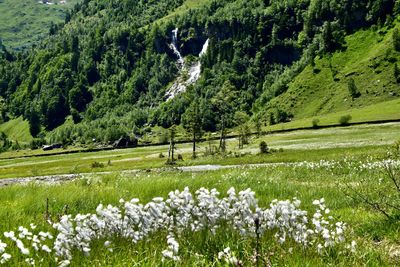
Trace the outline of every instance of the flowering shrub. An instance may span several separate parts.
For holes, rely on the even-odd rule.
[[[221,227],[230,227],[244,237],[257,238],[266,234],[274,236],[278,244],[282,244],[289,240],[303,247],[314,249],[320,253],[327,249],[345,242],[346,223],[340,222],[334,222],[330,214],[330,209],[326,208],[324,199],[314,200],[315,213],[309,217],[307,211],[300,209],[301,201],[297,199],[281,201],[275,200],[271,202],[268,208],[259,207],[254,192],[249,189],[236,193],[234,188],[228,189],[226,197],[220,198],[220,193],[215,189],[200,188],[193,195],[187,187],[182,191],[177,190],[170,192],[166,200],[160,197],[155,198],[146,204],[142,204],[135,198],[129,201],[121,199],[119,206],[105,205],[100,204],[96,209],[96,213],[90,214],[64,215],[58,222],[51,224],[55,230],[54,239],[52,234],[35,230],[37,226],[31,225],[29,229],[20,226],[17,233],[7,232],[3,235],[9,243],[5,243],[0,240],[0,265],[8,262],[13,256],[6,251],[9,244],[15,243],[20,253],[28,264],[34,265],[40,262],[40,255],[50,254],[59,262],[60,266],[68,266],[72,260],[74,251],[79,251],[88,256],[91,252],[91,244],[97,240],[107,240],[104,244],[105,248],[112,252],[111,238],[118,237],[130,240],[134,243],[150,238],[154,233],[163,232],[168,232],[166,248],[162,253],[163,260],[180,261],[180,247],[178,241],[182,233],[187,230],[194,232],[207,231],[214,233]],[[228,247],[217,256],[229,263],[237,260]],[[353,243],[348,247],[354,249],[355,244]]]

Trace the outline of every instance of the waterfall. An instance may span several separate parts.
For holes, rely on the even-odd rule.
[[[193,84],[200,78],[201,68],[201,64],[200,59],[207,51],[209,43],[209,39],[207,39],[202,48],[198,56],[199,60],[187,68],[184,63],[184,60],[179,51],[177,47],[177,41],[178,30],[177,28],[172,31],[172,42],[170,45],[170,47],[178,57],[178,63],[180,67],[180,75],[170,88],[166,92],[167,101],[174,98],[178,94],[186,91],[187,86]],[[182,72],[187,70],[188,77],[185,81],[182,77]]]
[[[202,48],[201,52],[199,53],[199,57],[202,57],[207,51],[209,43],[209,39],[207,39]]]
[[[196,82],[200,77],[201,69],[201,64],[200,59],[195,63],[195,64],[191,66],[188,72],[189,76],[188,80],[187,81],[188,84],[192,84]],[[201,58],[207,51],[209,42],[209,39],[207,39],[203,46],[201,51],[199,54],[199,58]]]
[[[185,67],[184,66],[184,61],[182,56],[180,52],[179,53],[178,44],[178,28],[177,28],[172,31],[172,43],[170,44],[170,48],[172,49],[174,53],[178,58],[178,63],[181,68]]]

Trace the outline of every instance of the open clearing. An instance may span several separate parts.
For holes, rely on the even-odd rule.
[[[259,206],[268,207],[272,200],[298,199],[302,202],[301,207],[311,215],[315,212],[314,200],[324,198],[333,220],[346,222],[346,244],[356,241],[356,252],[350,252],[343,246],[331,248],[320,254],[312,248],[303,248],[290,239],[281,245],[271,232],[260,239],[260,261],[265,264],[270,262],[272,266],[364,266],[395,266],[399,264],[400,220],[390,220],[373,210],[362,201],[347,196],[349,186],[362,190],[378,188],[386,177],[382,162],[386,160],[393,143],[400,139],[400,124],[392,123],[380,125],[364,125],[340,128],[301,131],[263,136],[252,140],[243,150],[237,150],[237,140],[228,140],[228,150],[233,152],[226,157],[215,156],[202,157],[205,147],[218,144],[205,142],[199,145],[199,158],[190,160],[191,144],[178,145],[178,152],[183,155],[184,160],[172,167],[165,166],[166,158],[159,158],[160,153],[167,155],[167,146],[146,147],[108,151],[37,157],[6,159],[6,155],[15,157],[19,152],[4,154],[0,162],[2,184],[8,183],[12,177],[28,177],[24,184],[13,184],[0,188],[0,232],[17,231],[19,225],[27,227],[33,222],[39,229],[56,235],[58,233],[45,221],[50,220],[57,222],[63,214],[78,214],[95,213],[99,203],[121,206],[118,201],[139,198],[142,204],[150,201],[155,197],[167,197],[169,192],[187,187],[193,192],[203,187],[210,189],[215,187],[224,197],[229,188],[234,187],[237,192],[251,188],[255,192]],[[95,263],[101,266],[149,266],[160,265],[166,245],[166,231],[160,231],[135,244],[121,236],[109,236],[112,250],[104,247],[105,239],[93,240],[90,244],[91,253],[86,256],[78,248],[72,251],[71,266],[83,266]],[[198,232],[186,231],[175,236],[179,246],[180,266],[224,266],[224,262],[218,259],[218,252],[230,247],[235,256],[247,265],[251,265],[251,256],[255,248],[255,238],[239,236],[230,225],[225,225],[213,234],[207,230]],[[9,263],[14,266],[25,260],[25,256],[19,254],[15,245],[9,245],[6,250],[14,256]],[[258,143],[264,139],[271,148],[284,150],[262,155],[258,155]],[[38,253],[34,259],[48,265],[57,265],[55,257]],[[94,161],[105,164],[103,168],[91,168]],[[177,264],[166,260],[164,266],[174,266]],[[399,169],[400,161],[394,161],[394,168]]]
[[[218,145],[218,141],[205,142],[198,144],[197,150],[200,157],[195,160],[190,159],[191,155],[191,143],[178,145],[176,154],[182,154],[184,160],[177,162],[179,166],[208,164],[210,162],[223,165],[230,164],[279,162],[306,160],[299,155],[310,155],[308,160],[333,159],[339,154],[351,149],[353,154],[362,154],[369,150],[379,150],[393,143],[400,138],[400,123],[389,123],[379,125],[364,125],[326,129],[300,131],[262,136],[258,138],[254,137],[250,140],[250,144],[241,150],[237,150],[237,139],[228,140],[228,151],[236,152],[237,155],[227,158],[216,158],[202,157],[206,147]],[[17,158],[8,159],[7,157],[16,157],[24,152],[7,152],[0,155],[0,178],[26,177],[47,175],[115,171],[163,167],[167,158],[160,158],[160,153],[165,157],[168,153],[168,146],[145,147],[95,152],[47,156],[43,157]],[[266,141],[269,147],[275,149],[283,149],[283,151],[262,156],[257,156],[260,140]],[[99,168],[91,168],[94,162],[102,163],[105,167]],[[247,153],[253,154],[245,157],[237,157]]]

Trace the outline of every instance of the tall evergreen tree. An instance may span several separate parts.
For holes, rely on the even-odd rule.
[[[29,130],[32,136],[35,137],[40,133],[41,129],[40,118],[39,113],[34,109],[36,108],[31,108],[31,110],[29,116]]]

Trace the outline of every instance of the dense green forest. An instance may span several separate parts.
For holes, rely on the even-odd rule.
[[[288,92],[290,83],[308,66],[314,67],[320,58],[328,57],[337,51],[346,51],[345,37],[361,29],[372,27],[391,29],[395,24],[396,17],[400,11],[400,1],[384,0],[204,0],[191,7],[193,1],[175,0],[84,0],[68,13],[64,23],[51,27],[48,37],[34,48],[16,53],[1,44],[0,51],[0,113],[2,122],[21,115],[29,121],[31,135],[40,137],[46,134],[53,142],[74,143],[87,143],[94,139],[106,142],[114,141],[124,135],[139,135],[157,125],[166,128],[180,124],[190,131],[214,131],[242,124],[250,118],[258,123],[273,124],[290,120],[294,115],[291,107],[274,99]],[[166,91],[181,73],[176,55],[170,45],[173,41],[173,29],[178,29],[178,48],[186,62],[201,61],[201,77],[197,82],[189,86],[186,91],[166,102]],[[398,54],[400,38],[398,31],[394,31],[393,38],[395,45],[389,52]],[[207,38],[210,42],[205,55],[197,59]],[[350,89],[351,98],[358,98],[358,92]]]

